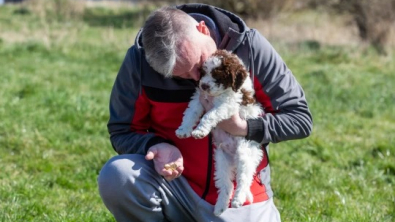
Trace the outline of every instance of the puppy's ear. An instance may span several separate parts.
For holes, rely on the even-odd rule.
[[[233,73],[232,72],[233,81],[232,90],[236,92],[240,89],[248,75],[247,71],[241,66],[236,68],[238,69]]]

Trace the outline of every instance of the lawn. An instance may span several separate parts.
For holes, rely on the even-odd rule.
[[[133,44],[134,37],[145,13],[131,9],[89,9],[81,17],[69,19],[55,18],[48,15],[40,15],[17,5],[0,6],[0,203],[0,221],[115,221],[103,205],[98,194],[96,180],[102,165],[115,153],[110,145],[106,125],[108,118],[108,99],[113,82],[127,49]],[[317,42],[305,41],[284,44],[280,39],[272,42],[304,88],[314,119],[314,131],[308,139],[271,144],[270,155],[275,201],[284,221],[336,221],[379,222],[395,220],[395,59],[392,48],[388,56],[380,56],[374,51],[365,47],[324,45]]]

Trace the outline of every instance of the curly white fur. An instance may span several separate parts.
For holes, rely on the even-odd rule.
[[[254,174],[263,156],[263,152],[260,144],[254,141],[247,140],[243,137],[233,136],[226,132],[216,127],[218,123],[229,118],[233,115],[238,113],[242,119],[246,119],[259,118],[263,113],[261,107],[256,103],[251,103],[246,105],[242,105],[242,101],[243,97],[242,90],[254,95],[254,91],[252,82],[248,75],[247,76],[239,89],[235,90],[230,87],[226,87],[212,75],[213,70],[222,66],[223,56],[216,55],[209,58],[203,65],[203,69],[206,74],[200,80],[199,85],[189,104],[185,112],[181,126],[176,131],[176,135],[180,138],[184,138],[192,136],[195,138],[202,138],[212,132],[214,143],[216,147],[214,155],[215,163],[215,184],[218,189],[218,197],[214,211],[215,215],[219,215],[228,208],[231,197],[235,189],[234,195],[230,205],[236,208],[242,206],[247,199],[251,204],[254,200],[250,190]],[[204,114],[204,108],[199,99],[202,93],[213,97],[213,108]],[[224,56],[236,56],[227,51]],[[197,122],[200,122],[195,129],[193,129]],[[234,187],[233,181],[236,181],[236,189]],[[239,59],[238,62],[242,63]]]

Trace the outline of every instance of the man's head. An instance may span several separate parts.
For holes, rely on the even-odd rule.
[[[210,55],[216,51],[216,45],[214,41],[210,36],[208,28],[203,21],[199,23],[183,11],[170,7],[164,7],[152,13],[147,20],[143,28],[142,35],[143,46],[145,50],[146,59],[153,69],[167,77],[179,77],[189,79],[200,80],[200,75],[199,69],[202,64]]]

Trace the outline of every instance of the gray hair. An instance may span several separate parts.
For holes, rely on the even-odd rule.
[[[176,62],[183,60],[178,56],[177,52],[179,52],[180,43],[187,38],[192,38],[192,30],[194,22],[197,23],[193,18],[186,13],[178,9],[171,7],[163,7],[153,12],[146,21],[142,31],[142,41],[145,52],[146,59],[153,69],[167,77],[171,77]]]

